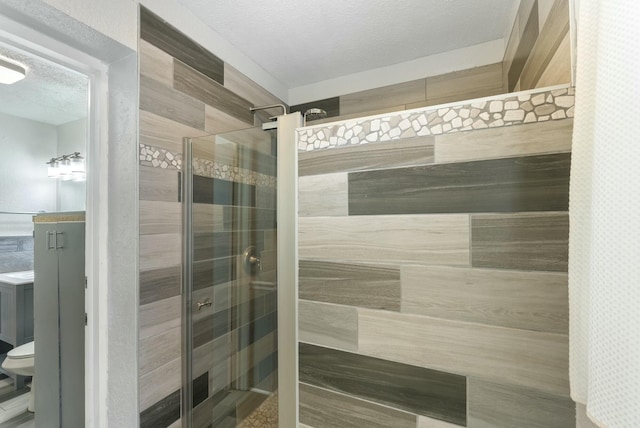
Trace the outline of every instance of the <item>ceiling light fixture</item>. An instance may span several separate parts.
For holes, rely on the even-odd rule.
[[[5,84],[12,84],[17,82],[25,78],[26,72],[24,68],[19,65],[8,62],[0,59],[0,83]]]

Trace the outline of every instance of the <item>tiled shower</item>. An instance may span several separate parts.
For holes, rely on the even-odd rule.
[[[573,88],[563,88],[429,109],[429,99],[398,102],[411,111],[358,119],[353,104],[334,115],[353,113],[350,121],[301,128],[298,135],[299,163],[299,329],[300,423],[308,427],[362,426],[373,427],[566,427],[575,425],[575,406],[568,396],[567,282],[568,180],[573,109]],[[234,391],[251,387],[274,392],[276,373],[275,292],[268,287],[275,282],[275,171],[263,168],[274,159],[270,143],[233,153],[200,151],[193,180],[194,301],[212,302],[193,318],[191,409],[184,408],[182,278],[184,230],[185,136],[203,147],[216,146],[213,134],[235,135],[235,131],[259,124],[269,115],[252,117],[249,107],[282,102],[152,13],[142,7],[140,50],[140,292],[139,371],[141,426],[181,426],[180,415],[193,409],[193,426],[209,426],[211,413],[227,396],[231,380]],[[263,254],[258,290],[240,297],[236,292],[242,288],[242,252],[252,244]],[[270,419],[266,426],[276,426],[273,400],[251,397],[216,420],[231,425],[260,405]],[[261,323],[237,322],[236,314],[248,312]],[[502,86],[493,83],[475,97],[493,95]],[[501,82],[500,64],[482,70],[493,75]],[[244,426],[262,426],[266,420],[247,418]],[[237,154],[249,155],[249,164],[243,164]],[[456,74],[456,78],[470,79],[471,73]],[[430,81],[425,79],[415,87],[426,88]]]

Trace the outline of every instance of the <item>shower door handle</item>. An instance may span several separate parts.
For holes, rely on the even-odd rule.
[[[196,302],[197,308],[197,310],[200,310],[205,307],[210,307],[212,306],[212,302],[211,299],[208,298],[202,301]]]

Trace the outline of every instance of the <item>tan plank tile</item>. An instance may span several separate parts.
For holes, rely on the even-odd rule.
[[[397,215],[330,217],[300,217],[299,222],[299,256],[303,259],[314,259],[340,261],[364,261],[388,263],[393,262],[418,262],[430,264],[459,265],[469,265],[469,215],[451,215]]]
[[[182,305],[182,296],[176,296],[171,298],[160,300],[155,302],[140,306],[139,313],[139,340],[153,336],[181,325]]]
[[[389,107],[422,101],[426,100],[425,93],[425,78],[412,81],[406,82],[368,90],[344,95],[340,97],[340,115],[349,115],[355,113],[368,112]]]
[[[282,100],[269,92],[232,66],[225,62],[224,67],[224,86],[241,97],[251,102],[255,106],[262,106],[274,104],[284,104]],[[272,116],[276,114],[282,114],[279,110],[270,111]]]
[[[166,397],[180,388],[182,383],[182,363],[180,357],[144,375],[140,376],[139,381],[139,406],[141,412],[145,410],[154,404]]]
[[[153,336],[145,338],[139,341],[138,350],[139,371],[140,375],[144,375],[176,359],[180,358],[182,350],[181,335],[182,327],[176,327]]]
[[[141,235],[139,243],[139,269],[143,271],[178,265],[182,262],[182,239],[180,233],[167,233],[169,234]]]
[[[378,115],[385,113],[390,113],[405,110],[405,104],[400,104],[400,105],[385,107],[373,110],[367,111],[363,111],[355,113],[347,114],[342,114],[338,116],[328,117],[324,119],[319,119],[307,122],[307,125],[314,125],[333,122],[345,120],[355,118],[362,118],[367,116],[371,116]]]
[[[409,265],[401,266],[402,302],[401,311],[440,318],[531,330],[568,334],[568,297],[567,274],[560,273],[512,271]]]
[[[537,87],[537,83],[552,59],[565,37],[569,31],[569,2],[565,0],[556,0],[529,56],[522,71],[520,79],[522,90],[530,89]]]
[[[158,81],[170,87],[173,87],[173,57],[148,42],[141,39],[139,41],[140,69],[140,73],[145,76]]]
[[[355,308],[347,306],[337,305],[300,300],[299,303],[299,340],[303,342],[332,347],[347,350],[357,350],[357,312]]]
[[[336,173],[311,176],[300,177],[298,185],[299,208],[298,212],[300,217],[321,216],[344,216],[348,215],[348,177],[347,173]]]
[[[468,376],[476,376],[497,382],[504,382],[534,388],[551,393],[568,396],[568,339],[567,335],[537,332],[439,319],[421,316],[363,309],[358,309],[359,352],[367,355]]]
[[[245,129],[253,126],[253,124],[236,118],[216,108],[209,105],[205,105],[205,131],[211,134],[218,134]]]
[[[503,86],[502,63],[497,63],[459,71],[436,76],[426,78],[427,102],[432,105],[455,101],[482,97],[500,93]]]
[[[144,235],[174,233],[181,233],[182,229],[182,204],[178,202],[152,201],[142,200],[139,202],[140,228],[140,234]]]
[[[139,118],[140,122],[140,142],[144,144],[169,150],[174,153],[183,153],[183,138],[195,138],[207,135],[207,131],[200,129],[195,129],[190,127],[147,111],[140,110]]]
[[[139,200],[174,202],[178,202],[179,191],[178,180],[178,174],[176,170],[172,170],[143,166],[139,166]]]
[[[435,419],[424,416],[418,415],[417,420],[417,428],[456,428],[461,426],[457,425],[451,423]]]
[[[144,76],[140,76],[140,109],[177,122],[192,128],[204,130],[205,104],[200,101],[174,89],[162,83]]]
[[[539,88],[548,87],[571,82],[571,50],[569,33],[568,31],[563,40],[544,71],[536,85]]]
[[[576,426],[575,403],[568,397],[559,396],[538,391],[532,389],[503,384],[488,382],[475,378],[468,378],[468,427],[473,428],[510,428],[514,427],[541,428],[563,428]]]
[[[444,163],[521,156],[561,152],[567,152],[571,150],[573,123],[573,119],[560,120],[529,124],[441,135],[435,137],[435,163]]]

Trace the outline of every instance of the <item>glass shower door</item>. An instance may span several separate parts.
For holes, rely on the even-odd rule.
[[[187,141],[184,161],[185,199],[185,299],[187,319],[185,341],[187,348],[185,378],[192,380],[185,390],[184,410],[190,414],[185,419],[191,427],[278,427],[277,377],[278,369],[277,329],[276,236],[276,132],[252,128]]]

